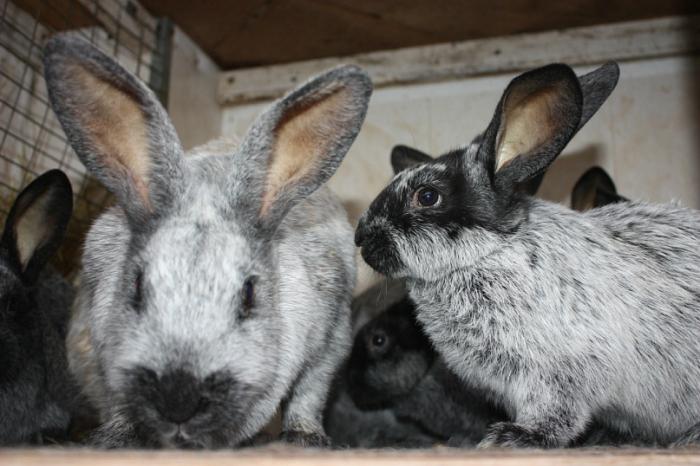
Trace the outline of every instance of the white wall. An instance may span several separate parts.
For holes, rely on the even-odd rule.
[[[218,137],[221,129],[222,110],[218,103],[217,96],[217,87],[220,71],[217,65],[179,28],[175,27],[172,52],[168,111],[183,145],[186,150]]]
[[[568,203],[568,196],[575,181],[586,169],[595,164],[603,166],[613,177],[621,194],[633,198],[661,202],[676,200],[695,208],[700,208],[700,84],[697,78],[700,60],[686,56],[625,63],[621,64],[621,77],[617,88],[609,100],[578,135],[551,168],[540,191],[541,196],[554,201]],[[436,155],[467,142],[486,127],[501,93],[513,75],[509,74],[418,85],[382,88],[374,92],[364,127],[342,165],[330,182],[331,188],[341,197],[353,222],[390,179],[389,152],[395,144],[404,143]],[[242,136],[254,117],[268,102],[225,108],[222,120],[222,134]],[[358,293],[377,278],[363,265],[358,281]],[[590,68],[578,69],[583,73]]]

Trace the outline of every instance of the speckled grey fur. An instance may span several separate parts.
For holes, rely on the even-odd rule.
[[[45,67],[51,103],[83,163],[117,196],[118,204],[96,220],[86,240],[81,284],[69,335],[70,364],[83,389],[99,410],[103,424],[94,441],[106,447],[133,446],[233,447],[258,433],[282,403],[284,438],[303,444],[325,444],[321,415],[331,377],[349,349],[350,298],[356,280],[351,227],[339,202],[322,184],[333,174],[361,127],[372,87],[365,72],[350,66],[336,68],[309,81],[275,103],[257,119],[240,145],[220,140],[195,149],[185,156],[167,115],[150,91],[113,61],[80,40],[59,35],[50,40],[45,51]],[[66,70],[68,63],[78,63],[99,78],[125,92],[140,106],[148,122],[150,176],[147,184],[151,209],[138,199],[138,191],[122,170],[110,168],[96,153],[89,129],[79,124],[80,113],[89,103]],[[342,90],[344,97],[320,125],[309,129],[323,135],[326,151],[309,173],[290,182],[275,198],[264,216],[261,209],[268,164],[275,150],[275,126],[323,98]],[[179,397],[197,406],[194,415],[184,420],[172,420],[160,404],[180,407]],[[243,309],[244,280],[255,275],[255,305],[247,316]]]
[[[669,444],[682,436],[684,443],[694,439],[700,414],[700,338],[700,213],[673,204],[659,205],[636,202],[614,204],[580,213],[556,204],[512,193],[512,184],[544,169],[605,99],[617,80],[616,66],[608,65],[580,79],[578,92],[569,77],[569,97],[559,108],[564,133],[545,143],[542,161],[539,154],[513,160],[501,173],[495,173],[494,150],[501,118],[501,103],[489,129],[469,147],[401,172],[375,201],[362,218],[355,237],[372,266],[393,276],[407,276],[410,295],[419,307],[418,318],[450,368],[466,380],[475,381],[494,394],[515,421],[494,424],[481,446],[566,446],[594,421],[648,443]],[[446,177],[465,194],[455,200],[449,190],[438,208],[421,211],[410,207],[413,192],[420,186],[440,184]],[[460,223],[446,222],[439,209],[459,208]],[[527,75],[547,83],[553,66]],[[381,242],[383,256],[371,254],[372,243]],[[591,82],[602,89],[590,89]]]

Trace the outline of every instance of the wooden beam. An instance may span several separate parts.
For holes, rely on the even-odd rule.
[[[313,466],[356,465],[369,466],[413,466],[433,464],[450,465],[482,466],[587,465],[593,464],[607,466],[635,465],[635,466],[700,464],[700,450],[653,450],[614,448],[542,450],[467,450],[438,448],[423,450],[347,450],[343,451],[307,450],[280,445],[275,445],[268,447],[230,451],[145,451],[125,450],[99,451],[84,449],[47,448],[30,450],[0,450],[0,462],[4,465],[42,466],[49,464],[56,466],[133,465],[147,464],[156,466],[173,464],[206,466],[237,465],[275,466],[280,465]]]
[[[619,23],[546,32],[408,48],[342,57],[299,62],[288,64],[238,70],[222,73],[219,82],[218,97],[222,106],[278,97],[298,83],[323,70],[342,63],[354,63],[366,69],[372,77],[375,87],[463,78],[471,76],[517,71],[543,65],[552,62],[563,62],[573,65],[582,65],[614,60],[621,61],[700,52],[700,16],[688,16]]]
[[[51,30],[56,32],[99,25],[99,22],[89,10],[86,6],[74,0],[12,0],[17,6],[37,19],[42,24]]]

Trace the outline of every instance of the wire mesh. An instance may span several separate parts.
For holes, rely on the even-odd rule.
[[[60,126],[50,107],[42,69],[41,52],[44,41],[54,32],[70,30],[88,40],[148,84],[161,99],[166,100],[169,69],[169,22],[154,18],[134,0],[0,0],[0,214],[5,217],[19,191],[38,175],[52,168],[61,168],[71,181],[74,193],[74,212],[63,247],[57,256],[56,264],[63,272],[71,272],[75,267],[84,235],[92,221],[111,201],[110,195],[94,180],[90,177],[68,143]]]

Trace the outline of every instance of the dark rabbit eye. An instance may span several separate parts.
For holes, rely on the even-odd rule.
[[[250,314],[252,309],[255,305],[255,277],[250,277],[245,280],[243,285],[242,292],[242,300],[241,317],[248,317]]]
[[[441,198],[439,193],[435,190],[428,187],[424,187],[417,190],[415,196],[415,202],[418,206],[425,207],[429,207],[434,206],[439,203]]]
[[[139,269],[136,274],[134,280],[134,285],[132,299],[132,306],[136,311],[140,313],[141,311],[143,295],[143,283],[143,273],[141,269]]]
[[[372,344],[374,347],[381,348],[386,342],[386,337],[382,334],[375,334],[372,338]]]
[[[389,339],[386,333],[380,329],[376,329],[369,337],[368,342],[368,351],[376,356],[383,354],[389,347]]]

